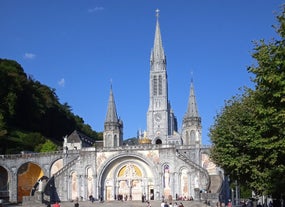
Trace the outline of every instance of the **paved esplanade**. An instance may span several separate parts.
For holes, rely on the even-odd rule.
[[[84,202],[79,202],[79,207],[146,207],[147,205],[147,203],[143,203],[140,201],[124,201],[126,202],[118,201],[109,201],[102,203],[101,203],[97,201],[93,203],[92,203],[89,201],[82,201]],[[205,204],[202,202],[194,201],[177,201],[178,205],[181,202],[183,203],[184,207],[205,207]],[[74,207],[74,203],[72,202],[63,202],[59,204],[61,204],[61,207]],[[161,201],[152,201],[150,202],[152,207],[160,207]],[[43,207],[46,206],[42,204],[41,206],[38,204],[30,205],[29,203],[29,207]],[[18,205],[7,205],[7,207],[16,207],[23,206],[20,204]],[[174,200],[173,204],[175,202]]]

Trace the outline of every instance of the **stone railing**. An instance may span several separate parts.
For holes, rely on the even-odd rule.
[[[0,155],[0,159],[13,159],[24,158],[35,157],[44,156],[61,155],[62,153],[62,151],[56,151],[52,152],[44,152],[40,153],[32,152],[24,152],[20,154],[12,154]]]

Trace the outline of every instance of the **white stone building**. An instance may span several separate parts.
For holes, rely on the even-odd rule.
[[[139,200],[143,198],[147,200],[174,199],[192,199],[196,200],[205,199],[218,199],[222,191],[224,179],[223,173],[209,158],[209,148],[202,145],[201,124],[201,118],[198,112],[194,90],[193,81],[190,82],[190,92],[188,104],[182,123],[181,135],[178,131],[176,118],[168,100],[168,84],[165,53],[163,48],[158,16],[157,12],[154,42],[150,60],[149,99],[149,107],[147,113],[147,130],[139,135],[136,144],[123,145],[123,122],[118,117],[113,91],[111,86],[109,97],[108,108],[104,125],[103,142],[99,144],[92,139],[77,131],[64,138],[63,151],[51,153],[28,154],[9,156],[3,156],[0,160],[0,181],[2,194],[12,202],[24,201],[26,196],[42,195],[44,202],[66,201],[79,199],[88,200],[90,196],[98,199],[111,200],[126,199]],[[204,192],[211,192],[206,198]]]
[[[109,98],[107,113],[104,126],[103,141],[103,147],[89,148],[83,148],[79,158],[79,162],[69,168],[65,174],[68,178],[69,182],[60,183],[58,190],[61,198],[65,200],[80,197],[86,198],[90,195],[97,197],[102,197],[106,200],[114,200],[122,197],[127,199],[140,200],[144,194],[146,199],[177,198],[181,197],[188,199],[192,198],[199,199],[200,191],[210,191],[213,193],[219,193],[222,186],[223,177],[220,170],[209,159],[209,149],[202,146],[201,137],[201,118],[198,113],[194,89],[192,80],[190,86],[190,94],[187,109],[182,124],[182,133],[179,134],[177,128],[177,121],[169,102],[168,95],[168,84],[166,64],[166,58],[162,44],[159,22],[159,15],[157,11],[156,27],[153,48],[151,52],[150,65],[149,94],[149,106],[147,114],[147,130],[138,137],[138,144],[132,145],[123,145],[123,122],[118,118],[114,95],[111,87]],[[67,141],[64,147],[70,148],[67,137]],[[62,177],[64,173],[57,176]]]

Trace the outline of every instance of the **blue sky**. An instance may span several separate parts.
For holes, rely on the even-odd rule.
[[[214,118],[224,105],[224,101],[238,93],[238,89],[243,86],[251,86],[250,75],[246,69],[255,63],[251,56],[253,49],[253,41],[262,39],[269,40],[277,35],[271,25],[276,25],[276,17],[284,1],[278,0],[162,0],[55,0],[0,0],[0,58],[12,59],[18,61],[27,73],[35,79],[48,86],[55,89],[61,103],[67,102],[71,106],[73,113],[79,116],[97,132],[103,130],[111,81],[112,83],[118,114],[124,122],[124,138],[135,137],[138,129],[146,130],[146,114],[149,102],[149,88],[150,52],[153,46],[156,19],[155,14],[156,9],[160,9],[160,25],[164,49],[167,57],[168,85],[170,102],[177,117],[180,131],[183,116],[186,112],[191,78],[193,78],[199,113],[202,118],[202,130],[203,144],[211,144],[208,135],[210,126],[214,123]]]

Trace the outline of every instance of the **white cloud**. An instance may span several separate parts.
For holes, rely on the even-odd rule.
[[[89,13],[91,13],[104,10],[104,7],[97,7],[99,6],[89,9],[88,10]]]
[[[37,56],[35,54],[31,53],[25,53],[24,56],[25,59],[33,59]]]
[[[64,87],[65,85],[65,79],[63,77],[62,79],[58,81],[58,85],[61,87]]]

